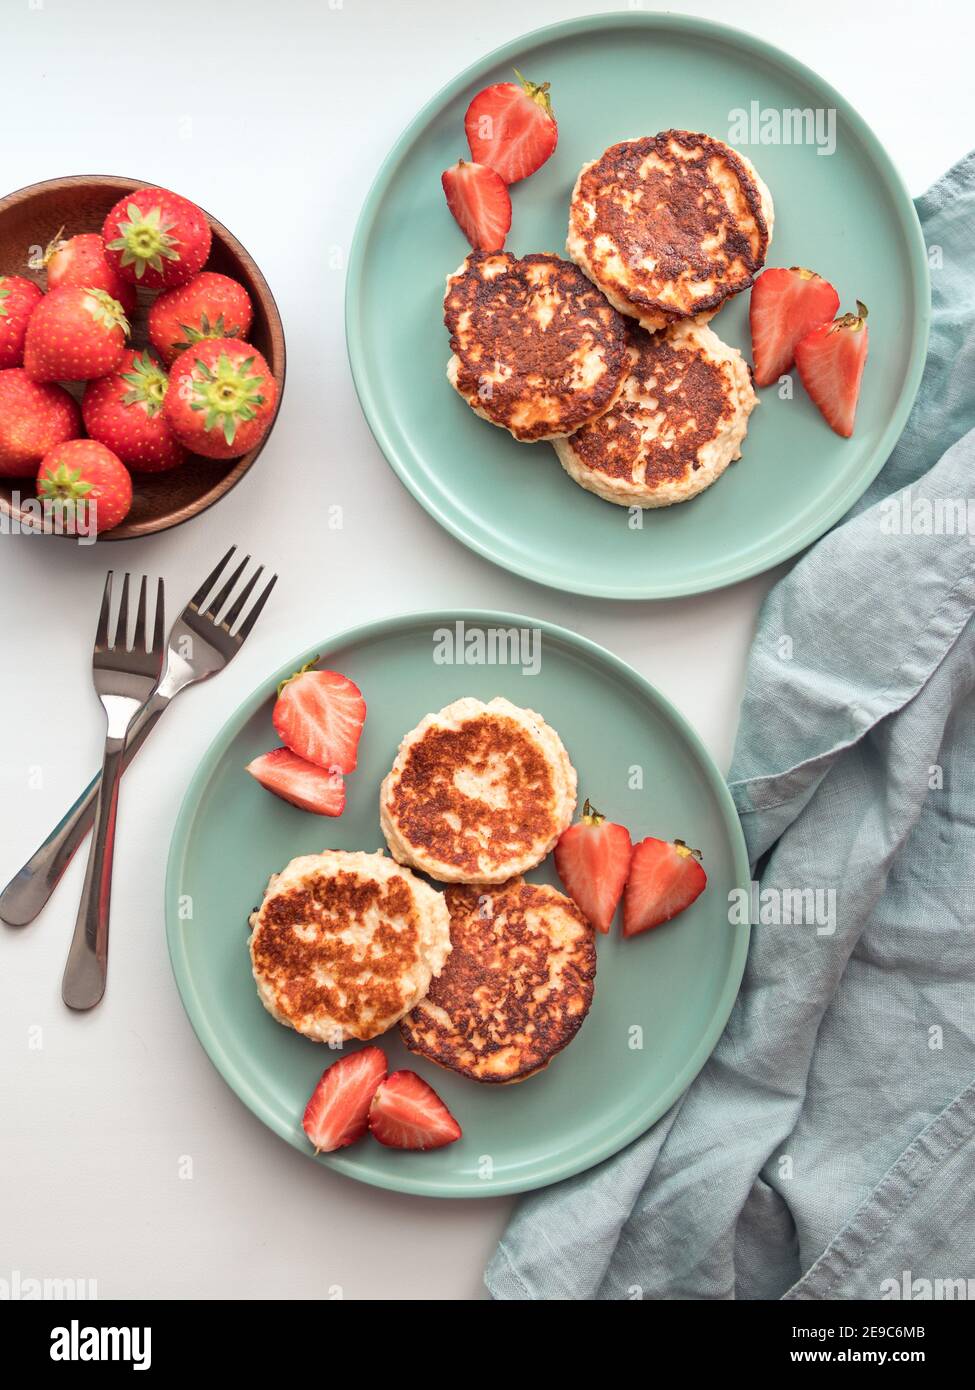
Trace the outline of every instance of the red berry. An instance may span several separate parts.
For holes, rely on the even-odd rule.
[[[474,249],[491,252],[502,250],[511,222],[511,203],[507,188],[499,175],[493,170],[483,165],[461,160],[442,174],[442,184],[450,211]]]
[[[564,887],[594,929],[602,933],[608,933],[628,875],[631,855],[631,840],[628,830],[621,825],[609,822],[592,808],[588,800],[584,804],[583,819],[563,832],[555,848],[555,865]]]
[[[363,1136],[367,1131],[370,1105],[387,1072],[386,1057],[377,1046],[369,1046],[341,1058],[325,1069],[306,1107],[303,1118],[303,1129],[317,1152],[330,1152],[346,1147]]]
[[[200,340],[212,338],[233,338],[246,339],[253,319],[253,308],[249,294],[243,286],[226,276],[204,271],[184,285],[159,296],[150,309],[148,319],[149,339],[167,365],[171,365],[178,355]]]
[[[815,327],[832,320],[839,306],[839,297],[831,284],[816,273],[797,267],[791,269],[771,268],[764,271],[753,285],[750,302],[750,323],[752,339],[755,383],[759,386],[771,385],[794,364],[796,344]]]
[[[169,380],[162,367],[149,353],[127,350],[116,372],[88,383],[83,397],[82,410],[85,427],[89,436],[110,448],[129,467],[145,472],[162,472],[179,465],[185,458],[184,450],[173,434],[163,408]]]
[[[515,71],[519,82],[495,84],[481,91],[472,101],[465,116],[465,128],[472,159],[492,169],[509,185],[534,173],[553,153],[557,145],[558,127],[552,111],[548,83],[534,84]]]
[[[263,754],[249,763],[245,770],[269,791],[298,808],[315,814],[336,817],[342,814],[346,797],[344,781],[340,773],[311,763],[288,748],[283,746]]]
[[[42,459],[54,446],[78,437],[82,431],[81,415],[75,399],[60,385],[34,383],[22,367],[0,371],[0,476],[16,477],[34,475]]]
[[[62,287],[47,294],[36,307],[27,328],[24,365],[33,381],[86,380],[103,376],[115,370],[123,358],[129,325],[121,305],[103,290],[77,287]]]
[[[115,271],[106,258],[102,237],[97,233],[83,233],[65,240],[55,239],[48,248],[43,258],[49,290],[67,286],[102,289],[121,304],[127,316],[135,312],[137,301],[135,289]]]
[[[679,840],[667,842],[649,836],[634,847],[624,895],[623,935],[630,937],[660,925],[684,910],[702,893],[708,881],[698,853]]]
[[[359,689],[349,678],[337,672],[304,668],[280,686],[272,717],[276,733],[295,754],[321,767],[348,774],[356,768],[357,749],[366,715],[366,705]]]
[[[844,438],[852,436],[863,373],[869,350],[869,331],[866,323],[867,308],[858,301],[856,314],[848,313],[814,330],[796,345],[796,364],[805,389],[832,429]]]
[[[277,395],[277,386],[267,362],[255,348],[234,339],[204,339],[179,355],[172,364],[164,410],[175,435],[193,453],[221,460],[240,456],[258,445],[272,422]]]
[[[421,1077],[408,1069],[392,1073],[380,1086],[371,1104],[368,1123],[373,1137],[386,1146],[412,1150],[428,1150],[442,1147],[459,1139],[462,1134],[461,1128],[437,1094]]]
[[[78,439],[56,446],[43,458],[37,480],[38,495],[49,502],[60,514],[68,535],[82,529],[88,534],[103,533],[117,526],[129,512],[132,501],[132,482],[128,469],[112,451],[94,440]]]
[[[41,290],[31,281],[23,277],[0,275],[0,369],[18,368],[23,364],[25,339],[29,320],[43,297]]]
[[[185,283],[201,270],[210,252],[211,230],[205,214],[192,202],[168,190],[151,187],[137,190],[119,200],[106,217],[103,229],[106,258],[123,279],[148,288],[171,288]]]

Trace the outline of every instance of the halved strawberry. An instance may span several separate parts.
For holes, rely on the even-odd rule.
[[[335,817],[342,814],[346,797],[344,781],[339,773],[308,762],[288,748],[282,747],[263,754],[249,763],[245,769],[265,788],[296,807],[317,814]]]
[[[557,145],[558,129],[552,110],[548,83],[536,84],[527,80],[515,69],[518,82],[495,84],[481,91],[472,101],[465,116],[465,129],[473,160],[496,171],[507,185],[521,180],[535,172],[553,153]]]
[[[767,269],[756,280],[751,291],[750,315],[755,385],[762,386],[772,384],[794,364],[796,344],[813,329],[832,320],[839,306],[839,296],[832,285],[816,273],[800,267]]]
[[[669,843],[649,836],[634,847],[624,897],[623,937],[631,937],[666,922],[689,906],[704,890],[708,881],[698,851],[690,849],[681,839]]]
[[[442,173],[442,184],[450,210],[472,247],[477,250],[498,251],[503,248],[512,217],[510,197],[505,184],[499,174],[484,165],[460,160]]]
[[[564,831],[555,848],[555,863],[558,874],[569,895],[596,931],[608,933],[629,872],[632,845],[628,830],[621,825],[609,822],[585,800],[582,819]]]
[[[280,685],[272,716],[274,727],[282,741],[295,753],[320,767],[347,774],[356,768],[358,743],[366,715],[366,706],[359,689],[349,678],[337,672],[312,669],[312,662]]]
[[[797,344],[795,353],[797,367],[806,390],[832,429],[844,438],[852,436],[862,377],[868,354],[869,332],[866,324],[867,308],[857,300],[857,314],[847,313],[811,332]]]
[[[462,1133],[461,1128],[432,1088],[413,1071],[401,1070],[390,1075],[379,1087],[372,1101],[369,1113],[369,1129],[373,1136],[383,1145],[410,1150],[427,1150],[442,1147],[459,1139]]]
[[[330,1152],[347,1146],[363,1136],[368,1128],[370,1105],[378,1088],[386,1077],[387,1065],[384,1053],[377,1046],[369,1046],[341,1058],[325,1069],[305,1109],[302,1126],[317,1152]]]

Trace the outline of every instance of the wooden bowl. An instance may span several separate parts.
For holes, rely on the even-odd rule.
[[[101,230],[106,214],[122,196],[148,184],[142,181],[107,175],[81,175],[52,179],[26,187],[0,200],[0,272],[28,277],[46,289],[46,273],[29,269],[27,261],[50,242],[63,226],[65,236]],[[182,523],[211,506],[229,491],[254,464],[273,429],[274,419],[260,445],[241,457],[222,462],[189,455],[186,463],[167,473],[135,475],[132,509],[124,522],[98,539],[119,541],[157,532]],[[212,232],[212,249],[205,268],[228,276],[243,284],[253,300],[254,320],[247,339],[266,359],[278,385],[277,413],[285,381],[286,353],[282,322],[274,299],[262,273],[244,248],[220,222],[206,213]],[[0,512],[29,526],[31,522],[11,499],[15,491],[24,499],[35,494],[36,476],[20,479],[0,477]],[[146,310],[156,295],[140,288],[138,308],[133,320],[132,346],[146,346]],[[68,386],[80,400],[83,383]]]

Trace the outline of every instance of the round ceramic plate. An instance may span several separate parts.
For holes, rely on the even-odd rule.
[[[396,1030],[377,1040],[395,1067],[412,1067],[436,1087],[463,1127],[463,1140],[436,1152],[412,1153],[389,1150],[368,1138],[320,1162],[367,1183],[431,1196],[485,1196],[528,1190],[576,1173],[617,1151],[665,1112],[703,1065],[728,1018],[744,967],[749,930],[728,924],[728,893],[750,879],[744,844],[729,792],[698,738],[667,701],[630,668],[604,650],[560,628],[511,615],[473,612],[405,616],[354,630],[296,657],[255,691],[220,732],[191,783],[177,821],[167,872],[167,934],[176,981],[193,1026],[216,1068],[254,1114],[300,1151],[313,1155],[300,1126],[305,1104],[323,1069],[337,1055],[276,1023],[259,1002],[250,969],[247,920],[272,874],[297,855],[333,848],[372,851],[382,847],[377,794],[402,738],[424,715],[468,694],[487,700],[498,694],[538,711],[559,731],[580,776],[580,792],[634,835],[684,839],[703,850],[709,888],[682,916],[652,932],[625,942],[618,929],[599,939],[595,1004],[574,1042],[542,1073],[516,1086],[484,1088],[407,1053]],[[343,816],[333,820],[306,814],[265,792],[244,770],[249,760],[277,743],[270,719],[277,682],[314,656],[358,683],[369,710]],[[506,629],[515,634],[518,662],[463,664],[477,641]],[[462,621],[466,640],[448,650],[443,636]],[[557,883],[550,862],[528,877]]]
[[[924,244],[910,197],[882,146],[850,105],[815,74],[785,54],[745,34],[694,18],[635,12],[576,20],[542,29],[491,54],[455,79],[414,120],[383,165],[364,205],[351,256],[346,305],[348,349],[358,395],[377,442],[402,481],[441,524],[474,550],[514,572],[562,590],[623,599],[656,598],[711,590],[763,571],[807,546],[848,510],[882,466],[904,425],[919,384],[927,341],[929,290]],[[564,250],[570,194],[580,166],[616,141],[672,127],[703,131],[727,140],[751,158],[773,193],[776,217],[769,264],[812,266],[834,283],[847,310],[860,298],[869,307],[871,342],[854,437],[845,441],[832,433],[797,382],[791,400],[763,389],[740,462],[691,503],[645,512],[636,528],[627,511],[588,494],[568,479],[549,444],[523,445],[475,416],[444,379],[449,346],[441,315],[444,282],[470,249],[444,204],[440,172],[467,153],[463,122],[468,101],[486,84],[511,79],[514,66],[536,81],[549,80],[560,133],[556,153],[534,176],[512,187],[513,222],[506,246],[517,254]],[[720,336],[750,356],[747,292],[722,310],[712,324]]]

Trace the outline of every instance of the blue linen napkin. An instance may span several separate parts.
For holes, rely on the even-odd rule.
[[[680,1101],[640,1140],[590,1172],[523,1199],[486,1273],[486,1285],[497,1299],[851,1299],[975,1296],[975,884],[975,499],[975,348],[975,152],[916,202],[932,265],[933,318],[929,352],[918,401],[889,463],[848,518],[815,546],[771,592],[759,616],[730,781],[763,895],[806,889],[820,894],[810,925],[756,925],[739,1000],[713,1056]]]

